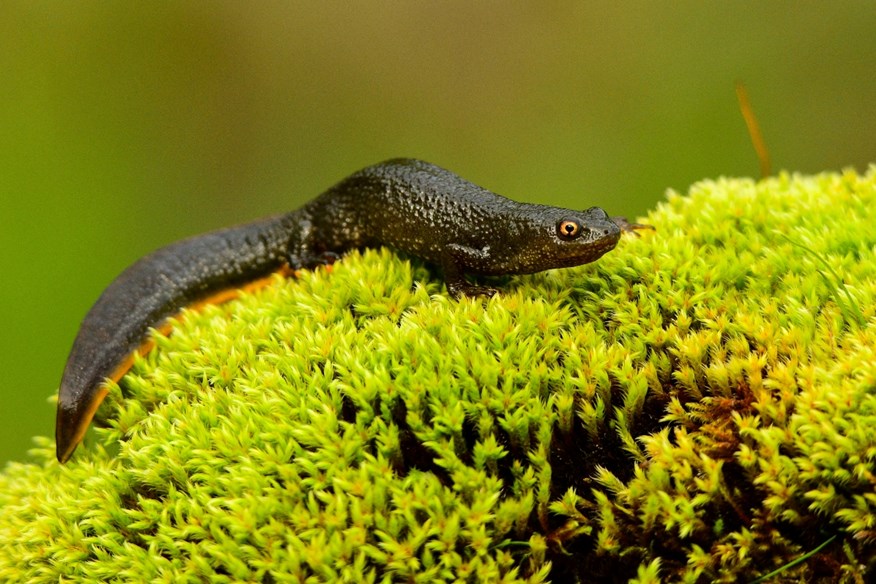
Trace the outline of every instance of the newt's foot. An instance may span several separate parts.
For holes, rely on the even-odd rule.
[[[498,293],[498,289],[490,287],[471,284],[467,282],[448,282],[447,285],[448,291],[453,298],[457,300],[464,296],[472,297],[483,296],[488,298],[493,296]]]
[[[304,256],[291,256],[287,257],[287,262],[290,268],[294,271],[301,269],[315,269],[321,266],[330,266],[340,258],[340,254],[328,251],[318,253]]]

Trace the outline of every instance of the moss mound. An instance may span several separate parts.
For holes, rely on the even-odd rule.
[[[52,442],[40,438],[31,463],[9,465],[0,477],[0,582],[108,581],[407,582],[739,581],[753,579],[800,559],[779,575],[789,581],[864,581],[875,569],[876,526],[876,167],[865,174],[784,175],[760,182],[730,179],[698,183],[687,196],[673,195],[646,219],[658,230],[624,242],[595,265],[503,281],[505,293],[490,300],[450,301],[430,272],[385,250],[349,254],[332,269],[306,273],[225,305],[190,314],[111,391],[86,442],[63,468],[54,461]]]

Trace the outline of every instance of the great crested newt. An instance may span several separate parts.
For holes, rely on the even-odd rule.
[[[61,464],[69,459],[107,393],[106,381],[118,381],[132,365],[135,354],[147,351],[148,331],[193,303],[231,298],[234,290],[265,280],[275,271],[309,268],[332,263],[346,250],[386,245],[441,267],[450,296],[493,295],[497,290],[468,282],[465,275],[523,274],[590,263],[615,247],[622,232],[649,227],[611,218],[597,206],[581,211],[512,201],[482,188],[449,171],[423,161],[398,158],[366,168],[345,179],[298,210],[235,227],[223,229],[170,244],[135,262],[108,286],[85,317],[67,360],[59,390],[56,424],[56,454]]]

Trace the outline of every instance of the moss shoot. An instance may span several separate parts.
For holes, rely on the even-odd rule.
[[[700,182],[686,195],[673,194],[645,219],[657,232],[627,238],[597,264],[501,281],[503,293],[492,299],[449,300],[435,274],[384,249],[349,254],[332,268],[306,272],[230,303],[184,314],[169,336],[157,336],[157,347],[111,390],[87,439],[66,466],[56,464],[52,440],[39,438],[31,462],[10,464],[0,476],[0,581],[301,582],[562,582],[589,581],[677,582],[750,581],[779,569],[774,581],[864,582],[876,569],[876,171],[867,172]]]

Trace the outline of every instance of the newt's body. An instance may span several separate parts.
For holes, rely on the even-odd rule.
[[[64,371],[59,392],[56,426],[57,458],[64,463],[80,441],[105,394],[105,379],[119,380],[143,345],[148,331],[190,304],[215,296],[218,292],[245,285],[282,268],[302,269],[332,262],[349,249],[387,245],[441,266],[450,295],[493,295],[494,289],[470,284],[465,274],[488,275],[522,274],[589,263],[615,247],[622,231],[641,227],[611,220],[603,210],[595,207],[582,212],[554,207],[514,202],[477,186],[448,171],[422,161],[399,159],[378,164],[356,173],[301,208],[287,214],[190,238],[157,250],[129,267],[105,290],[85,318],[78,333]]]

